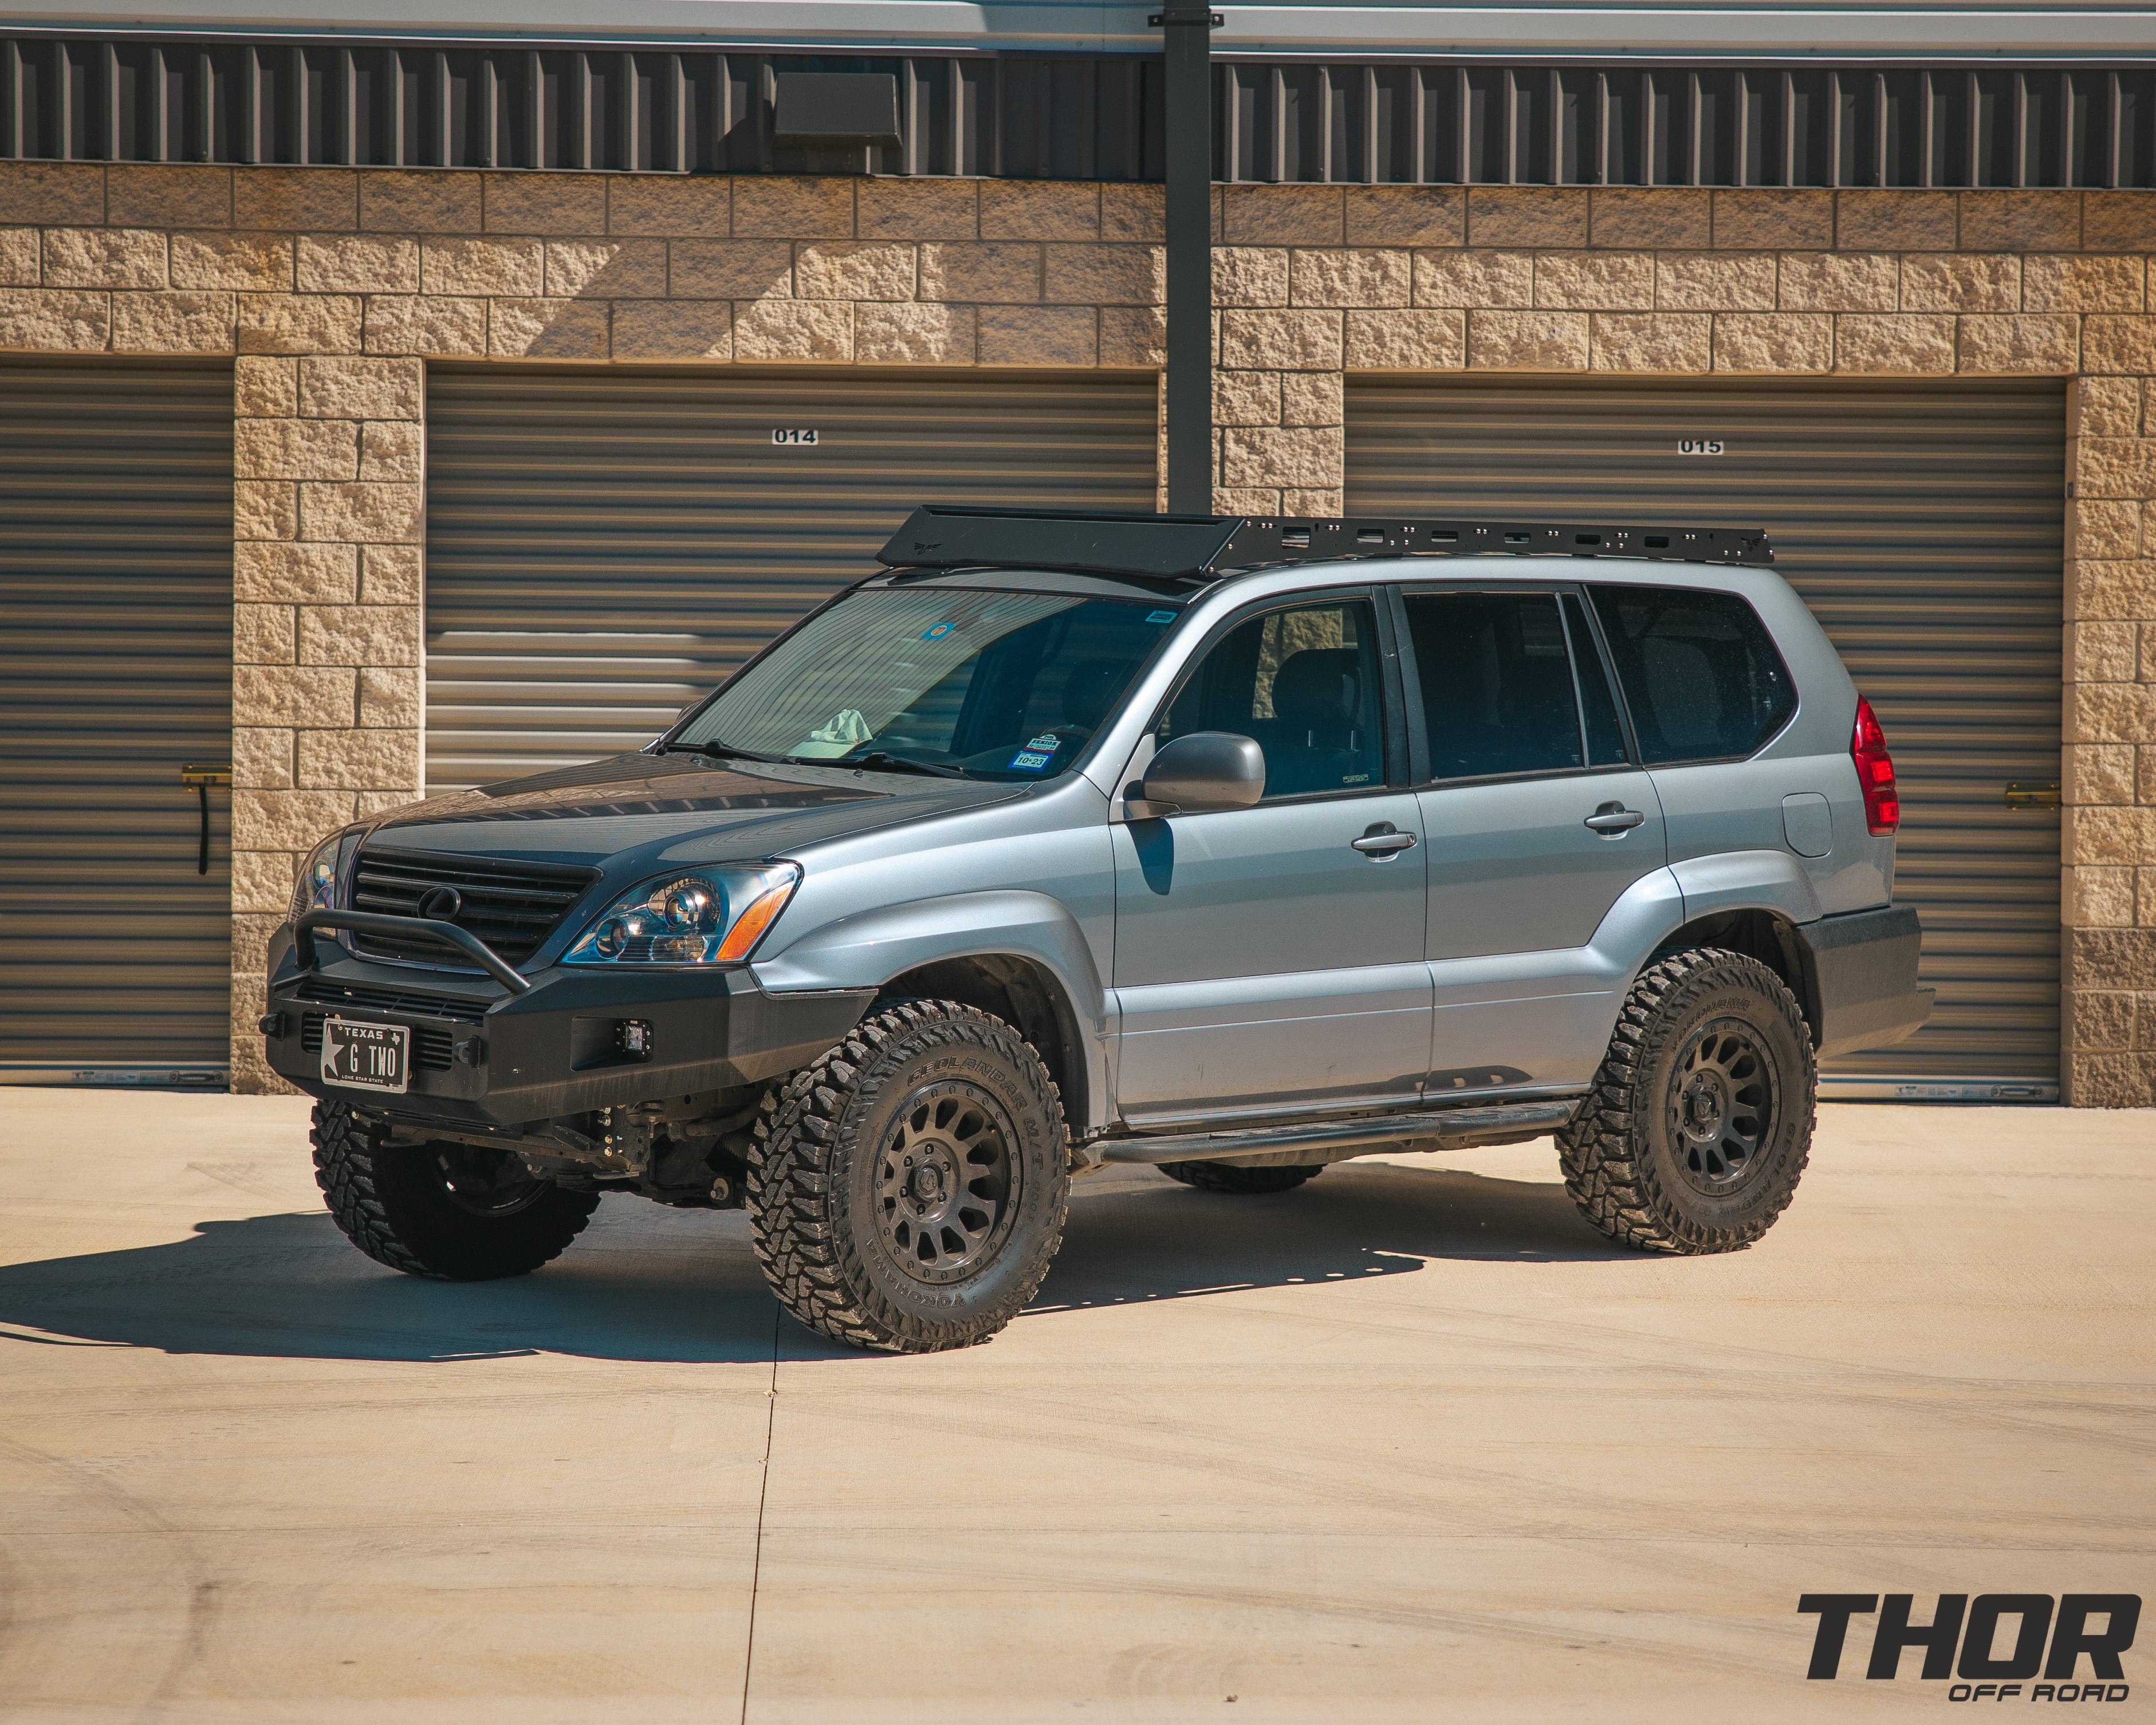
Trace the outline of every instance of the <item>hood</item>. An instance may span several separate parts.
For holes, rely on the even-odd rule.
[[[387,816],[370,829],[367,840],[407,850],[593,865],[629,852],[646,851],[656,867],[754,860],[791,854],[814,844],[1023,795],[1029,787],[812,767],[742,762],[718,766],[690,757],[637,752],[415,803]]]

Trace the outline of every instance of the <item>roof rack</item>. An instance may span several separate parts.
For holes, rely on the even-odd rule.
[[[1264,567],[1358,558],[1466,555],[1611,556],[1676,562],[1771,567],[1774,557],[1763,529],[1693,528],[1446,519],[1404,521],[1396,517],[1323,519],[1007,510],[921,505],[877,555],[886,566],[926,570],[1013,565],[1178,582],[1208,581],[1232,572]]]

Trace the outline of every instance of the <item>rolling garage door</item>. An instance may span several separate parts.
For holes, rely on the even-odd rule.
[[[2003,793],[2010,781],[2055,784],[2060,777],[2064,393],[2057,381],[1671,382],[1351,380],[1348,398],[1347,507],[1354,513],[1531,515],[1593,521],[1760,525],[1770,531],[1780,571],[1807,600],[1880,715],[1899,771],[1902,797],[1897,896],[1919,907],[1925,927],[1923,978],[1939,990],[1934,1020],[1911,1042],[1833,1062],[1830,1094],[1917,1096],[2056,1096],[2058,1065],[2060,831],[2057,813],[2010,811]]]
[[[232,539],[232,376],[229,366],[200,367],[0,362],[0,1080],[23,1082],[142,1082],[223,1087],[228,1060],[230,901],[226,792],[208,791],[213,839],[206,870],[198,870],[199,793],[182,785],[182,767],[228,764],[231,747]]]
[[[639,747],[780,630],[837,588],[874,571],[873,554],[916,502],[1151,510],[1155,498],[1156,386],[1152,376],[588,372],[495,367],[429,373],[427,785],[439,792]]]

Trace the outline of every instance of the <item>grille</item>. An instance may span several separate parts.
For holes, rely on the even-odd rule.
[[[413,1026],[413,1030],[412,1062],[415,1070],[439,1071],[449,1070],[454,1062],[451,1033],[446,1029]],[[311,1012],[302,1016],[302,1044],[304,1051],[318,1055],[322,1045],[325,1014]]]
[[[464,899],[454,923],[477,937],[510,965],[520,964],[540,947],[596,876],[593,870],[566,865],[490,859],[457,858],[372,847],[362,851],[356,868],[351,908],[363,911],[417,918],[421,897],[437,886],[454,887]],[[369,933],[352,936],[356,951],[456,968],[467,968],[448,949],[429,942]]]
[[[339,1008],[355,1008],[371,1011],[447,1019],[479,1019],[484,1017],[489,1003],[482,999],[437,995],[393,988],[339,983],[311,974],[295,992],[300,999]]]

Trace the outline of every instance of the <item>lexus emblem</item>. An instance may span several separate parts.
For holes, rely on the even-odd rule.
[[[438,885],[424,893],[418,901],[418,908],[423,918],[454,922],[462,907],[461,893],[453,886]]]

